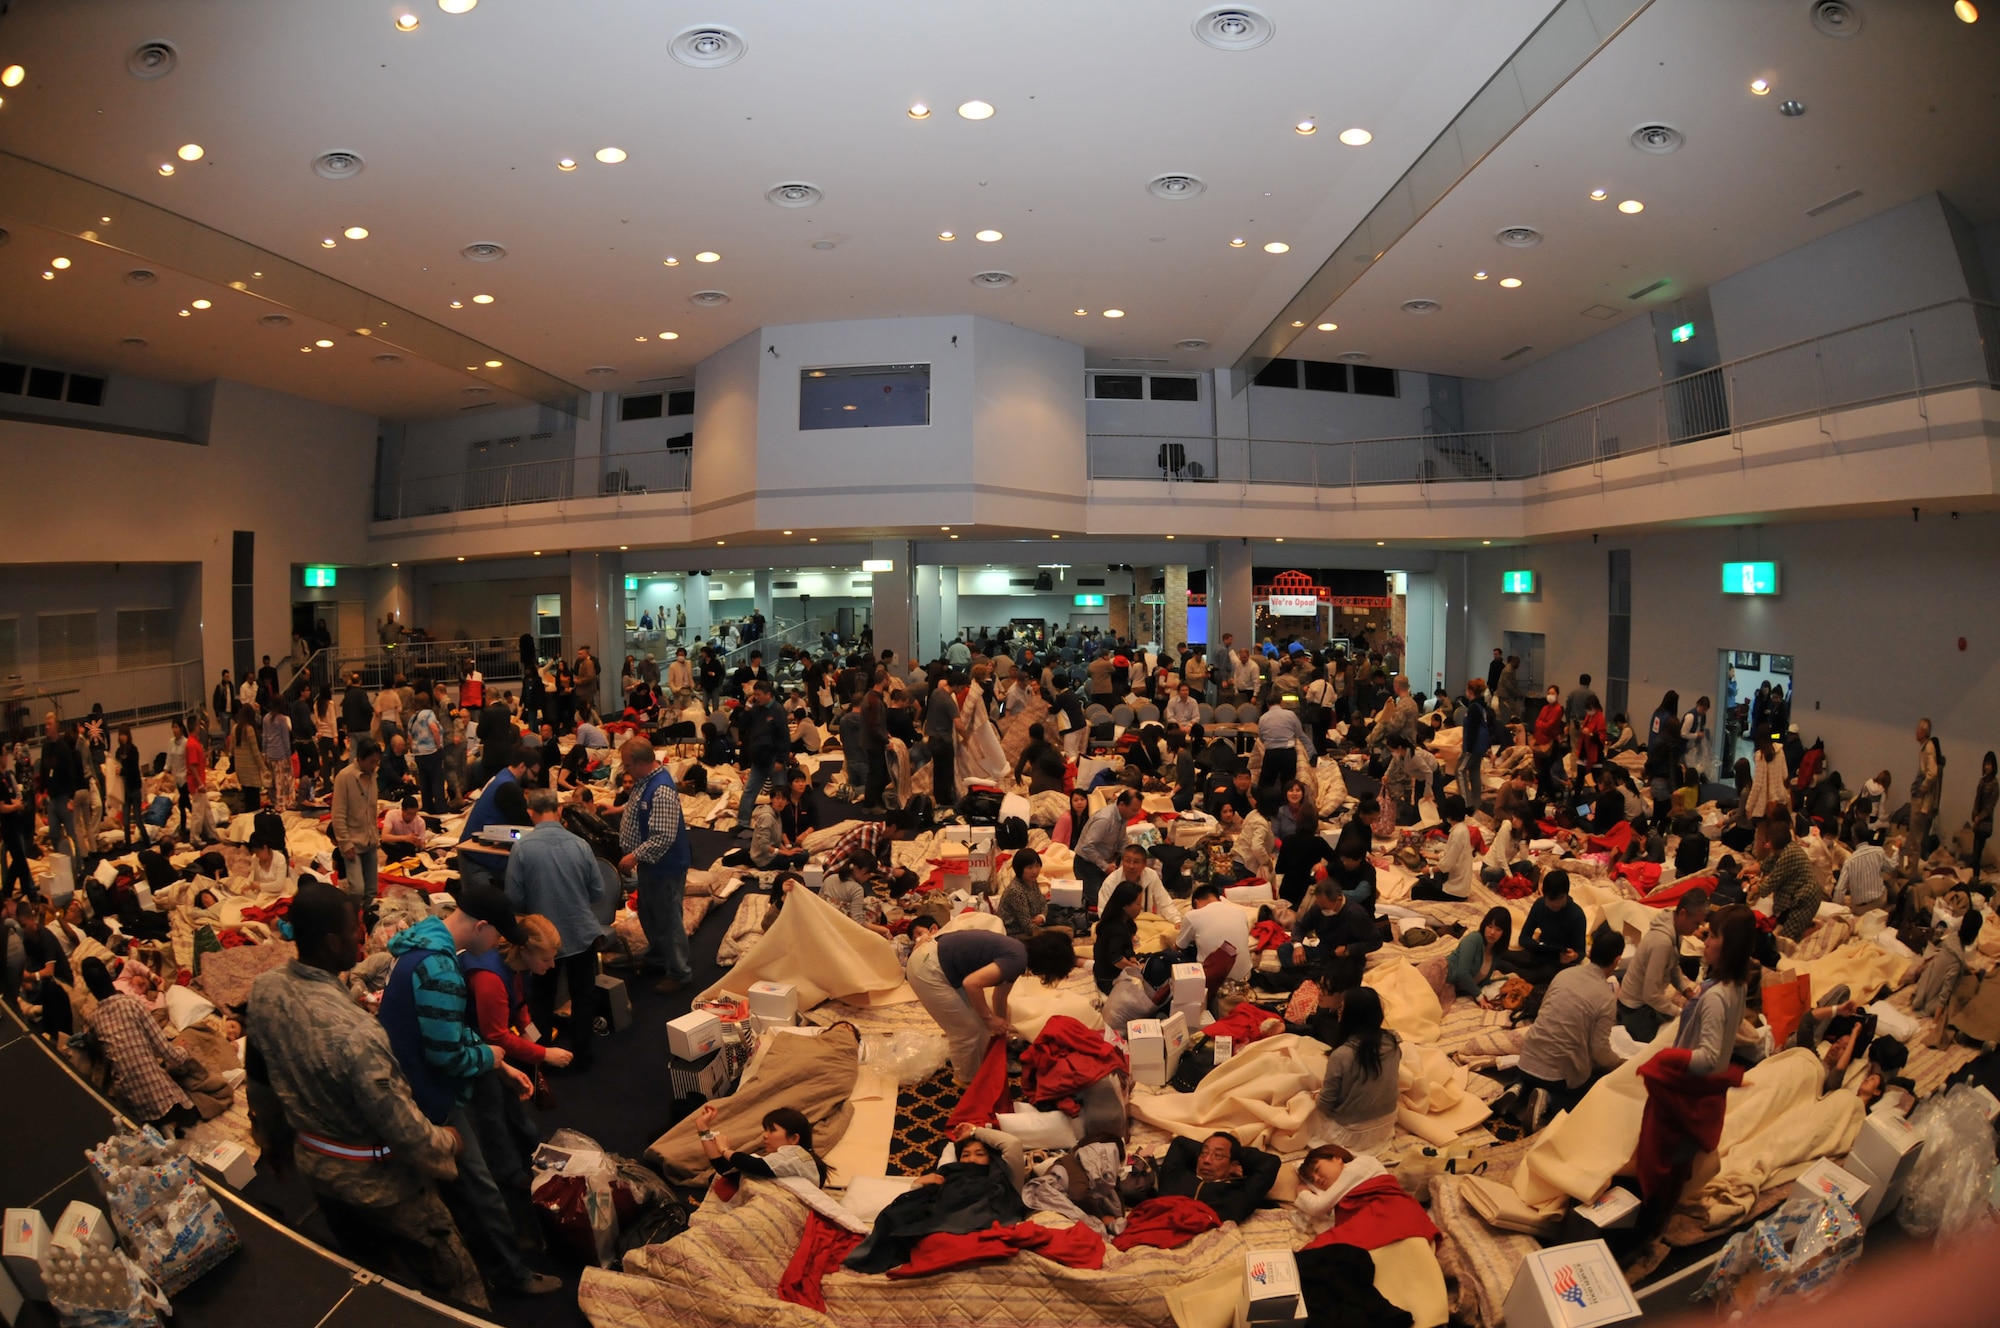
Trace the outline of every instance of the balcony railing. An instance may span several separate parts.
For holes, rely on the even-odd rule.
[[[1088,435],[1091,479],[1345,487],[1390,484],[1523,480],[1711,437],[1740,435],[1745,429],[1888,401],[1915,400],[1927,431],[1926,398],[1941,391],[1979,385],[2000,387],[2000,305],[1960,300],[1888,317],[1730,362],[1518,430],[1432,434],[1316,442],[1236,437],[1123,434]]]
[[[202,661],[194,660],[42,680],[12,675],[0,680],[0,729],[16,737],[39,730],[44,714],[53,710],[65,719],[81,718],[100,703],[108,720],[115,724],[155,721],[190,713],[203,703]]]
[[[375,520],[385,520],[595,496],[687,491],[690,487],[691,449],[668,448],[532,461],[423,476],[405,476],[377,494]]]

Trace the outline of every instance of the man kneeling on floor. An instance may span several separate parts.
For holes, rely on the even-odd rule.
[[[1526,1113],[1523,1123],[1529,1134],[1539,1129],[1552,1112],[1573,1109],[1600,1075],[1622,1063],[1610,1044],[1610,1034],[1616,1020],[1617,996],[1609,980],[1624,951],[1624,935],[1611,927],[1601,927],[1590,942],[1589,963],[1570,966],[1555,975],[1524,1041],[1519,1063],[1520,1091],[1526,1094]]]

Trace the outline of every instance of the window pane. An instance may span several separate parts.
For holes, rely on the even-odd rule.
[[[929,409],[930,368],[929,364],[891,364],[808,369],[800,370],[800,430],[927,426],[930,422]]]
[[[1142,387],[1143,381],[1141,375],[1123,375],[1099,374],[1094,377],[1093,396],[1098,399],[1139,400],[1143,397]]]
[[[654,393],[645,395],[623,397],[620,404],[620,421],[628,421],[654,419],[662,417],[663,399],[662,394]]]
[[[1353,391],[1357,394],[1395,397],[1399,395],[1395,370],[1378,366],[1356,365],[1352,367]]]
[[[667,393],[667,416],[683,416],[692,414],[695,407],[695,392],[689,389]]]
[[[121,670],[172,664],[173,613],[171,609],[119,610],[116,615],[117,643],[117,667]]]
[[[1293,388],[1298,387],[1298,361],[1289,359],[1274,359],[1255,376],[1253,383],[1258,386]]]
[[[1348,391],[1348,366],[1344,364],[1303,360],[1303,385],[1306,390],[1344,393]]]
[[[1194,377],[1168,376],[1150,376],[1149,385],[1151,399],[1158,401],[1195,402],[1199,400],[1199,379]]]
[[[44,679],[80,676],[97,672],[98,666],[95,612],[38,615],[37,623],[39,676]]]

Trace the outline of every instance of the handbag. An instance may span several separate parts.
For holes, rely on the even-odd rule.
[[[530,1076],[533,1089],[531,1097],[532,1105],[539,1111],[547,1112],[556,1109],[557,1099],[542,1068],[536,1067],[531,1072]]]

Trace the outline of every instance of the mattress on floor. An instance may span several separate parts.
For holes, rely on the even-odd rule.
[[[1178,1249],[1107,1250],[1101,1270],[1073,1269],[1027,1253],[999,1262],[907,1280],[841,1270],[825,1277],[826,1315],[778,1299],[774,1291],[804,1229],[808,1209],[801,1199],[776,1183],[750,1181],[738,1199],[725,1205],[711,1197],[697,1210],[687,1231],[672,1241],[629,1253],[622,1274],[587,1268],[577,1293],[580,1307],[596,1328],[763,1328],[825,1328],[829,1323],[857,1328],[1027,1328],[1171,1328],[1166,1290],[1240,1265],[1247,1248],[1295,1242],[1289,1215],[1277,1210],[1262,1211],[1241,1228],[1211,1230]]]

